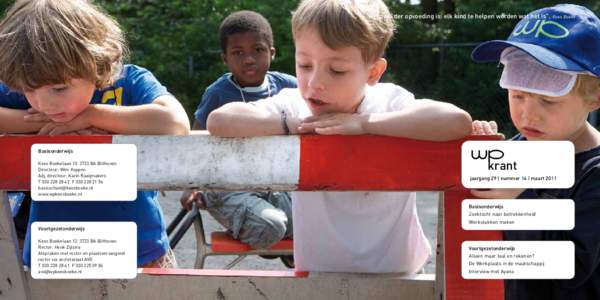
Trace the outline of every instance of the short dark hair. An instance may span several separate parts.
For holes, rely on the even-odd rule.
[[[260,37],[265,39],[271,48],[273,45],[273,35],[271,26],[267,19],[257,12],[247,10],[243,10],[232,13],[223,20],[220,26],[220,38],[221,48],[224,53],[226,50],[228,37],[233,34],[250,32],[257,33]]]

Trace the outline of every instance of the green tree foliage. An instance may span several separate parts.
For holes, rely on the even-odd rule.
[[[4,12],[9,6],[12,2],[13,1],[5,0],[0,0],[0,11]]]
[[[271,68],[293,74],[293,47],[290,21],[291,11],[295,6],[295,2],[270,0],[252,1],[232,0],[172,0],[168,1],[152,0],[120,0],[114,1],[102,0],[96,2],[106,9],[125,29],[131,52],[130,61],[150,69],[184,105],[189,115],[193,114],[206,87],[227,70],[221,61],[218,29],[221,22],[226,16],[237,10],[248,9],[261,13],[271,22],[278,55]]]
[[[476,43],[494,39],[505,39],[518,21],[518,17],[538,8],[552,5],[565,1],[547,0],[506,0],[494,1],[472,0],[422,0],[420,5],[412,5],[406,0],[385,0],[395,17],[397,29],[386,55],[390,66],[383,80],[395,82],[414,92],[417,97],[432,98],[452,102],[467,110],[477,119],[494,119],[501,123],[501,129],[509,134],[514,132],[509,120],[506,101],[506,92],[499,88],[497,84],[501,70],[495,63],[473,63],[469,56]],[[243,9],[254,10],[264,15],[272,24],[277,52],[277,57],[271,69],[294,74],[294,50],[290,23],[291,13],[298,3],[292,0],[98,0],[96,2],[115,18],[123,27],[131,50],[130,62],[143,66],[151,70],[183,104],[191,117],[205,88],[227,70],[219,58],[218,27],[223,18],[232,12]],[[600,2],[596,0],[576,2],[600,14]],[[0,10],[4,11],[13,1],[0,0]],[[449,47],[440,47],[436,44],[463,43]],[[429,20],[427,14],[436,14],[435,18]],[[477,17],[466,18],[469,14]]]

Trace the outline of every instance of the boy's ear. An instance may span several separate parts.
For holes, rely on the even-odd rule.
[[[589,106],[590,113],[591,112],[595,110],[600,109],[600,88],[598,88],[596,92],[596,100],[590,103],[589,104],[590,108]]]
[[[370,67],[369,72],[369,76],[367,82],[370,85],[374,85],[378,82],[385,71],[387,67],[387,61],[383,58],[378,58]]]
[[[227,62],[225,53],[221,52],[220,55],[222,61],[226,66],[227,64]]]
[[[276,49],[273,47],[270,48],[271,56],[271,60],[274,60],[276,55]]]

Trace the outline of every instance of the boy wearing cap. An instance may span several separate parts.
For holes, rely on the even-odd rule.
[[[570,189],[495,189],[483,191],[471,191],[475,196],[484,198],[557,199],[573,199],[575,203],[575,228],[568,231],[504,231],[504,240],[562,240],[573,241],[575,248],[575,276],[569,280],[505,280],[505,299],[600,299],[600,133],[586,121],[588,114],[600,107],[600,19],[589,10],[580,6],[567,4],[545,8],[532,12],[519,22],[506,41],[488,41],[478,46],[471,55],[475,61],[499,61],[505,66],[499,83],[502,88],[508,89],[510,112],[513,123],[520,133],[512,140],[567,140],[572,142],[575,148],[575,184]],[[490,132],[490,122],[474,123],[475,133]]]

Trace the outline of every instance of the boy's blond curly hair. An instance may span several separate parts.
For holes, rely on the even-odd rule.
[[[68,83],[71,79],[78,78],[90,80],[98,88],[106,87],[116,80],[122,69],[124,57],[127,52],[123,35],[118,23],[96,6],[85,0],[17,0],[7,12],[0,24],[0,80],[12,89],[20,91],[35,89],[45,85]]]
[[[600,78],[594,76],[583,74],[579,74],[575,85],[572,91],[573,92],[582,97],[585,102],[593,102],[598,101],[598,93],[600,89]]]
[[[303,0],[293,15],[292,22],[292,30],[295,37],[303,30],[307,28],[315,28],[326,46],[332,49],[349,46],[358,47],[365,62],[372,62],[383,56],[385,50],[394,32],[395,26],[393,18],[388,8],[382,0]]]

